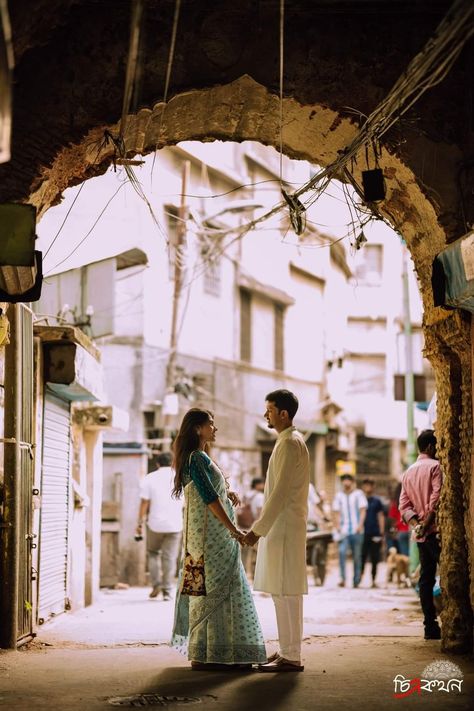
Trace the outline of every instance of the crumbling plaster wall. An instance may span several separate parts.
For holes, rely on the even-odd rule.
[[[472,441],[470,331],[464,316],[434,308],[430,283],[432,259],[446,244],[464,233],[466,223],[474,223],[474,196],[464,189],[470,169],[467,159],[474,146],[468,87],[472,85],[472,48],[464,53],[443,84],[426,94],[411,113],[386,136],[381,159],[389,194],[380,208],[405,238],[412,256],[423,298],[427,352],[435,368],[439,398],[438,430],[445,482],[441,512],[443,535],[442,581],[448,602],[444,616],[443,645],[447,651],[465,651],[472,643],[472,610],[469,601],[468,559],[473,567],[473,526],[469,518],[470,460]],[[11,9],[17,66],[15,81],[13,158],[9,165],[0,166],[0,200],[26,200],[36,205],[40,214],[58,201],[65,188],[105,171],[112,159],[112,147],[102,145],[105,129],[116,136],[122,101],[128,33],[128,4],[76,0],[32,3],[18,0]],[[278,19],[275,2],[240,2],[237,10],[229,0],[218,4],[183,2],[168,104],[163,112],[162,98],[174,2],[151,0],[147,3],[146,40],[136,113],[129,117],[125,138],[129,155],[146,152],[187,139],[253,140],[279,145],[278,64]],[[420,2],[411,12],[403,2],[375,13],[354,2],[352,12],[345,3],[311,3],[294,1],[287,4],[284,85],[284,149],[287,154],[327,166],[358,131],[352,107],[363,115],[371,112],[431,34],[448,2]],[[356,179],[365,165],[365,156],[360,156],[354,168]]]

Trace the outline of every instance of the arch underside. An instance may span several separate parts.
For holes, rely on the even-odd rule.
[[[229,84],[178,94],[166,104],[158,103],[128,117],[124,137],[126,155],[147,154],[162,147],[188,140],[256,141],[279,148],[280,142],[280,112],[279,97],[245,74]],[[402,234],[410,249],[423,290],[423,282],[429,283],[432,259],[445,245],[445,233],[438,223],[435,208],[423,191],[412,170],[395,155],[383,147],[379,163],[384,172],[388,194],[380,210]],[[301,159],[325,167],[337,158],[339,153],[356,137],[358,127],[354,122],[321,105],[302,105],[292,98],[285,98],[283,104],[283,123],[282,140],[284,153],[291,158]],[[90,131],[80,143],[66,147],[57,155],[51,167],[43,169],[32,188],[29,201],[37,207],[39,215],[58,201],[65,188],[106,171],[115,154],[113,143],[104,141],[105,130],[117,137],[119,128],[118,124],[99,126]],[[351,166],[355,178],[361,183],[361,170],[366,168],[365,151]]]

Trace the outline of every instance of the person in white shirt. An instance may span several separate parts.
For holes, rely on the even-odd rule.
[[[365,519],[368,505],[367,499],[361,490],[356,488],[354,477],[348,473],[341,476],[343,490],[338,492],[333,501],[334,522],[339,544],[340,587],[345,587],[347,549],[351,548],[353,563],[353,585],[356,589],[360,583],[362,571],[362,545]]]
[[[174,580],[183,526],[183,507],[182,502],[171,497],[174,484],[174,471],[171,467],[172,457],[171,453],[163,452],[158,455],[157,459],[158,469],[149,473],[144,479],[141,485],[139,516],[136,532],[141,537],[144,521],[147,525],[146,540],[149,572],[152,589],[150,593],[150,598],[156,598],[161,589],[163,600],[171,600],[170,592]]]
[[[309,474],[309,454],[303,438],[293,425],[293,420],[298,408],[298,400],[292,392],[283,389],[267,394],[265,417],[269,426],[279,433],[269,462],[264,494],[264,503],[259,517],[242,541],[247,545],[254,545],[258,539],[257,560],[254,581],[254,589],[272,594],[276,613],[280,650],[257,668],[262,672],[299,672],[304,670],[301,660],[301,652],[303,629],[303,595],[308,592],[306,566],[306,533],[308,509]]]

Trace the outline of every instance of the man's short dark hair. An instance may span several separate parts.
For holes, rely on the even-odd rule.
[[[422,453],[426,452],[429,445],[434,445],[436,448],[437,442],[436,437],[434,433],[434,430],[430,429],[426,429],[421,432],[417,439],[417,444],[419,452]]]
[[[362,480],[362,485],[364,484],[368,484],[372,486],[375,486],[376,483],[374,478],[368,477],[367,477]]]
[[[343,474],[340,479],[341,481],[346,480],[355,481],[354,476],[350,474],[346,473],[347,474]]]
[[[160,452],[156,458],[156,460],[160,467],[167,467],[171,466],[172,462],[172,454],[169,452]]]
[[[274,404],[279,411],[286,410],[288,413],[289,419],[292,420],[297,412],[299,405],[298,399],[291,391],[284,389],[278,389],[267,394],[265,400]]]
[[[259,484],[265,484],[265,480],[262,478],[253,478],[251,482],[251,489],[255,489]]]

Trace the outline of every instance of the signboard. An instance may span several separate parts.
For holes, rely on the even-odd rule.
[[[356,473],[356,465],[355,461],[351,460],[336,460],[336,475],[341,476],[345,474],[349,474],[355,477]]]

